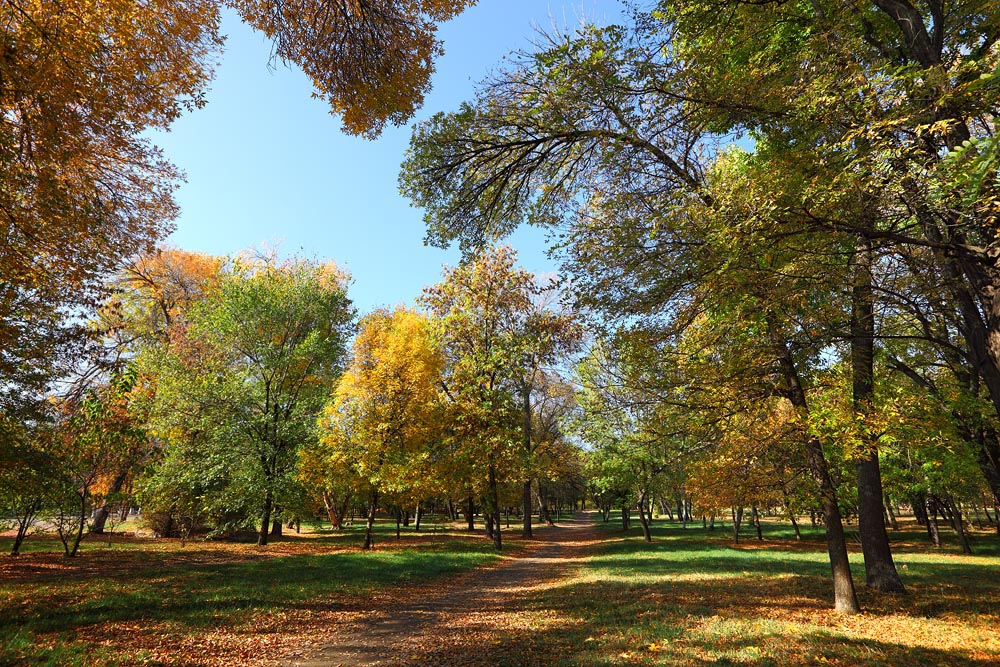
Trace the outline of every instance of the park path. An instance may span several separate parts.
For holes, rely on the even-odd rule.
[[[286,667],[338,667],[424,665],[455,667],[466,665],[547,665],[553,656],[537,654],[532,648],[541,633],[555,630],[567,621],[541,604],[540,595],[566,580],[574,562],[589,553],[598,538],[591,516],[580,512],[570,521],[538,529],[526,550],[494,567],[480,568],[444,583],[439,589],[408,600],[395,599],[382,603],[340,627],[330,628],[322,646],[285,663]]]

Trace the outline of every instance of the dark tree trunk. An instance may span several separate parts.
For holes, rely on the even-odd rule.
[[[475,530],[474,523],[474,517],[475,507],[473,495],[470,493],[467,499],[466,510],[465,509],[467,524],[467,530],[471,532]]]
[[[762,539],[762,532],[759,513],[756,505],[751,505],[752,517],[752,521],[756,530],[757,538],[760,542]]]
[[[826,530],[828,552],[833,577],[835,610],[842,613],[859,613],[860,609],[851,573],[842,521],[836,491],[820,441],[813,435],[806,433],[804,437],[807,465],[819,492],[822,503],[823,518]],[[806,395],[786,341],[768,318],[769,334],[785,380],[788,398],[794,407],[806,416],[809,412]]]
[[[885,506],[890,525],[893,531],[899,531],[899,525],[896,516],[889,498],[886,495],[885,500]]]
[[[948,512],[951,523],[953,528],[956,532],[963,553],[971,555],[972,551],[964,525],[961,510],[950,495],[944,497],[944,505]]]
[[[644,492],[640,494],[639,501],[639,512],[638,512],[642,528],[644,540],[651,543],[651,533],[649,523],[647,519],[645,507],[647,496],[648,495]]]
[[[96,512],[89,532],[96,534],[103,534],[107,520],[110,514],[110,506],[107,500]],[[113,480],[108,490],[107,498],[109,498],[120,493],[131,469],[131,464],[130,462],[121,469]]]
[[[276,518],[272,520],[270,535],[271,538],[281,537],[283,533],[283,524],[281,518]]]
[[[415,508],[414,523],[414,530],[418,532],[420,531],[424,510],[422,504],[418,503]]]
[[[622,527],[623,531],[628,531],[630,527],[630,508],[627,502],[623,502],[621,509]]]
[[[548,499],[548,493],[544,485],[540,479],[538,482],[540,510],[540,519],[545,521],[547,525],[551,526],[555,525],[551,515]]]
[[[365,536],[364,540],[363,549],[368,550],[374,546],[373,529],[378,504],[379,494],[377,490],[373,488],[367,515]]]
[[[498,551],[502,551],[502,536],[500,526],[499,494],[496,473],[496,468],[494,463],[491,459],[488,466],[488,478],[490,498],[490,506],[488,509],[492,516],[494,530],[493,533],[493,542],[494,548]]]
[[[271,522],[271,516],[273,509],[273,496],[272,491],[269,487],[265,493],[265,497],[257,543],[258,546],[264,546],[268,544],[268,532]]]
[[[940,534],[937,517],[937,504],[935,498],[929,493],[925,495],[925,506],[927,519],[927,528],[928,534],[932,542],[935,547],[941,547]]]
[[[533,537],[532,528],[532,513],[533,509],[532,494],[532,482],[530,480],[523,482],[522,493],[522,538],[529,539]]]
[[[1000,505],[1000,444],[997,433],[994,429],[979,428],[976,439],[979,446],[977,450],[977,461],[987,481],[996,502]]]
[[[875,329],[872,272],[873,252],[868,242],[860,242],[857,250],[852,291],[852,306],[850,328],[850,344],[852,368],[852,400],[855,417],[862,425],[866,449],[856,464],[858,492],[858,509],[859,531],[864,558],[867,587],[883,592],[904,593],[905,589],[893,562],[885,524],[885,510],[882,503],[883,491],[879,465],[876,437],[870,434],[865,426],[871,413],[874,399],[874,343]]]
[[[739,541],[739,531],[743,516],[743,508],[734,506],[732,508],[733,529],[734,541],[738,543]]]
[[[39,498],[27,502],[19,513],[17,519],[18,523],[15,538],[10,553],[13,557],[19,555],[21,546],[27,537],[32,524],[42,506],[42,500]]]
[[[910,500],[916,522],[922,526],[927,527],[928,523],[928,516],[926,508],[927,498],[925,493],[919,493],[913,495]]]

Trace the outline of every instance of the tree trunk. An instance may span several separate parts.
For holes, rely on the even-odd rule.
[[[818,489],[821,500],[834,588],[834,602],[835,610],[842,613],[859,613],[860,609],[851,573],[842,521],[836,491],[820,441],[810,433],[803,433],[807,467]],[[803,416],[808,417],[809,410],[805,392],[786,341],[768,317],[768,331],[781,368],[790,402]]]
[[[628,531],[630,527],[630,508],[627,502],[623,502],[621,509],[622,527],[623,531]]]
[[[964,525],[961,510],[955,502],[952,496],[948,495],[944,499],[944,503],[949,513],[952,525],[957,534],[962,551],[965,554],[972,555],[972,551]]]
[[[415,508],[414,523],[414,530],[419,533],[424,511],[422,504],[418,503]]]
[[[13,557],[19,555],[21,546],[26,538],[36,516],[42,505],[42,500],[39,498],[26,503],[18,516],[18,521],[17,532],[10,553]]]
[[[856,251],[855,268],[852,289],[852,304],[850,328],[850,346],[852,369],[852,402],[854,415],[861,427],[865,450],[856,464],[858,495],[858,511],[859,531],[864,558],[867,587],[883,592],[904,593],[905,589],[893,562],[885,524],[885,510],[882,502],[883,490],[880,472],[876,436],[871,433],[867,424],[873,409],[874,395],[874,339],[875,333],[873,281],[872,274],[873,251],[868,241],[861,241]]]
[[[651,542],[651,533],[649,523],[647,519],[645,505],[647,497],[646,492],[641,492],[639,499],[639,516],[642,528],[644,540],[647,542]]]
[[[532,494],[532,482],[530,480],[523,482],[522,493],[522,538],[529,539],[533,537],[532,528],[532,513],[533,509]]]
[[[758,541],[762,541],[762,531],[760,521],[759,513],[756,505],[751,505],[752,515],[752,521],[756,531]]]
[[[95,513],[94,519],[90,529],[91,534],[103,534],[108,517],[109,519],[110,509],[108,499]],[[131,469],[131,464],[130,462],[121,468],[113,481],[108,490],[106,498],[110,498],[120,492],[126,480]]]
[[[272,520],[271,530],[270,533],[270,537],[281,537],[283,533],[283,524],[281,518],[276,518]]]
[[[887,495],[884,500],[885,500],[885,506],[887,514],[891,528],[895,531],[899,531],[899,525],[891,504],[890,500]]]
[[[500,524],[498,484],[496,474],[496,468],[494,462],[490,459],[488,467],[488,477],[491,507],[488,509],[492,514],[494,526],[494,531],[493,540],[494,548],[498,551],[502,551],[502,537]]]
[[[933,495],[929,493],[925,495],[925,504],[926,514],[928,519],[927,524],[927,528],[928,534],[932,542],[935,547],[941,547],[940,534],[937,516],[937,503]]]
[[[258,546],[264,546],[268,544],[268,532],[271,522],[271,516],[273,508],[273,495],[272,491],[269,487],[265,492],[265,497],[257,543]]]
[[[910,501],[914,516],[916,521],[919,525],[927,527],[928,523],[928,516],[926,508],[927,499],[926,494],[922,493],[912,494]]]
[[[734,506],[732,508],[733,530],[734,540],[737,544],[739,541],[739,532],[742,521],[743,513],[743,508]]]
[[[373,489],[366,522],[366,528],[363,549],[368,550],[374,546],[373,531],[375,520],[379,494],[377,489]]]
[[[466,509],[467,529],[470,533],[475,530],[474,523],[474,515],[475,507],[473,495],[470,493],[467,499]]]

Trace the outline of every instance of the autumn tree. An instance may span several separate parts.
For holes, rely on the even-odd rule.
[[[435,35],[437,24],[461,12],[472,0],[386,0],[358,3],[329,3],[318,0],[153,0],[146,2],[6,0],[0,4],[4,34],[0,44],[0,106],[4,119],[0,132],[0,166],[4,175],[0,196],[0,350],[0,407],[7,411],[35,406],[50,379],[70,374],[86,332],[77,324],[107,296],[106,279],[137,253],[148,253],[169,233],[177,208],[172,195],[181,175],[150,140],[150,130],[166,130],[182,114],[202,106],[224,39],[219,32],[221,10],[227,7],[274,42],[273,58],[302,69],[349,133],[375,136],[388,123],[403,124],[422,102],[441,44]]]
[[[223,274],[217,290],[191,308],[184,322],[171,328],[171,344],[166,351],[157,350],[143,358],[144,368],[157,379],[152,424],[157,435],[167,443],[166,461],[179,456],[194,473],[198,483],[214,490],[209,499],[223,516],[236,509],[232,519],[237,526],[258,518],[258,544],[266,544],[272,515],[293,492],[298,449],[315,436],[315,422],[329,391],[340,375],[354,311],[346,294],[346,275],[334,266],[297,259],[284,260],[240,258]],[[171,481],[156,473],[153,485]]]
[[[446,269],[442,282],[426,289],[421,300],[434,316],[445,358],[444,389],[452,415],[452,438],[463,452],[462,458],[471,465],[470,485],[485,482],[487,529],[492,525],[494,546],[501,549],[499,490],[504,478],[518,476],[518,440],[530,437],[530,415],[526,421],[524,406],[519,404],[517,390],[522,386],[526,361],[556,349],[554,337],[546,341],[545,331],[532,329],[535,322],[554,324],[557,320],[536,319],[539,314],[532,297],[538,292],[535,277],[529,272],[516,266],[516,256],[512,248],[500,246],[491,248],[452,269]]]
[[[434,474],[432,447],[441,430],[440,386],[444,359],[434,337],[431,324],[426,316],[405,308],[376,311],[362,318],[352,349],[351,361],[319,421],[320,445],[317,452],[337,468],[364,481],[370,489],[364,549],[373,546],[372,530],[380,497],[391,494],[419,497],[428,491]]]

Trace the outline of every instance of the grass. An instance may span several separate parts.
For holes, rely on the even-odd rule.
[[[824,665],[875,667],[993,667],[1000,662],[1000,542],[988,532],[975,534],[976,556],[962,556],[954,545],[934,550],[916,526],[891,534],[896,561],[909,592],[905,597],[880,595],[864,589],[860,553],[851,556],[864,614],[845,616],[834,613],[822,530],[804,526],[802,542],[783,524],[765,523],[763,542],[746,533],[735,545],[729,529],[653,522],[654,543],[645,544],[637,527],[624,534],[613,520],[596,528],[584,544],[564,546],[560,576],[539,582],[462,617],[447,612],[447,625],[429,634],[431,644],[400,660],[423,665],[454,665],[608,667],[622,665],[797,667]],[[460,573],[498,560],[483,538],[452,529],[418,535],[405,529],[397,544],[393,524],[380,526],[375,553],[359,551],[360,526],[336,535],[323,531],[287,538],[264,549],[248,544],[190,542],[184,549],[174,540],[122,540],[110,548],[90,541],[80,559],[62,559],[58,543],[36,538],[34,551],[17,559],[0,558],[0,664],[35,665],[259,665],[324,643],[335,626],[361,632],[373,607],[391,611],[397,603],[442,590],[446,583],[459,592],[473,582]],[[508,542],[515,555],[522,546],[516,538]]]
[[[744,536],[737,546],[728,530],[704,531],[699,524],[685,528],[657,521],[653,530],[654,542],[647,545],[636,528],[625,535],[614,522],[600,526],[604,537],[594,552],[576,565],[573,573],[534,602],[541,608],[554,610],[564,621],[539,642],[559,647],[562,665],[751,665],[759,667],[822,665],[987,667],[1000,664],[1000,560],[996,536],[978,534],[976,547],[986,555],[969,556],[929,547],[915,527],[894,535],[894,553],[909,594],[901,597],[876,594],[864,588],[861,554],[850,554],[864,614],[846,617],[833,612],[828,563],[820,530],[805,530],[802,543],[789,538],[792,530],[766,524],[764,542]]]
[[[79,558],[65,559],[57,539],[41,536],[30,538],[26,554],[0,559],[0,665],[43,665],[60,666],[158,664],[238,664],[274,654],[277,648],[311,641],[309,635],[326,623],[337,624],[358,616],[378,598],[420,589],[497,559],[482,536],[406,531],[397,543],[394,526],[380,526],[374,552],[359,551],[361,529],[356,527],[337,534],[316,532],[303,536],[289,536],[263,549],[249,544],[193,541],[182,547],[178,540],[140,540],[117,536],[111,548],[99,540],[87,541]],[[10,549],[8,539],[0,547]]]

